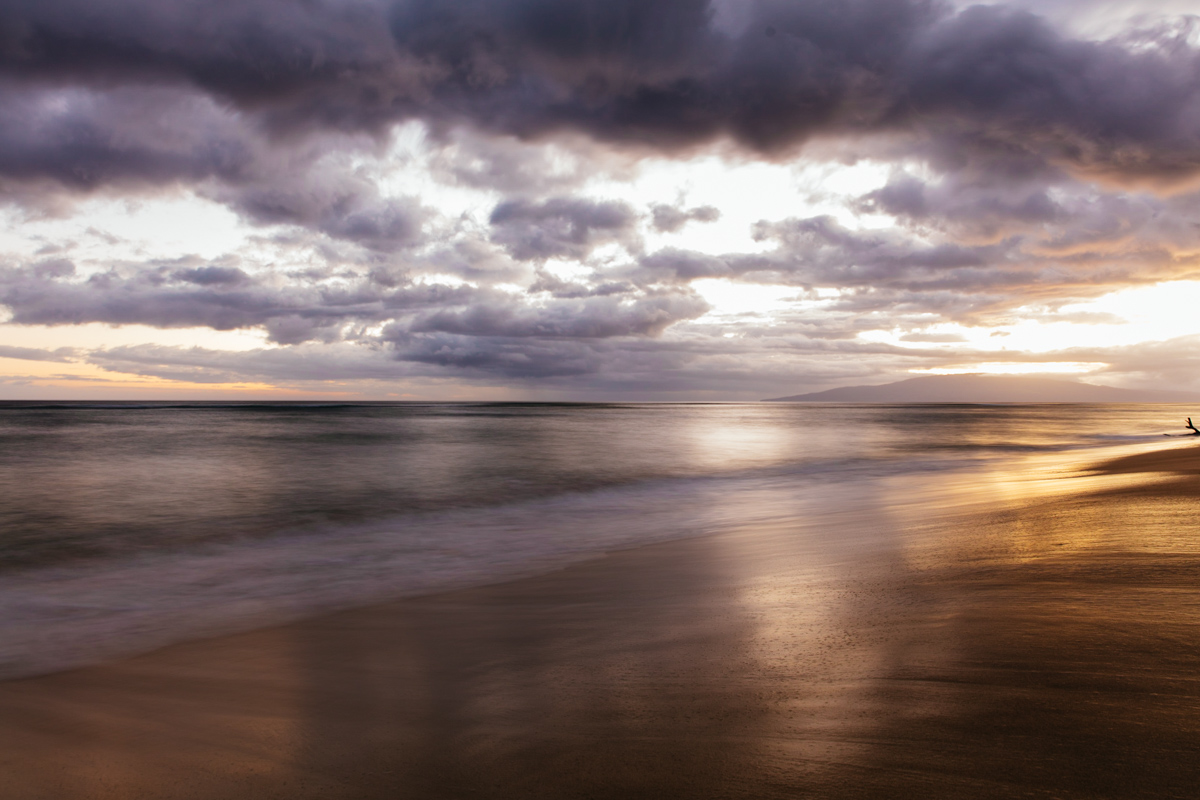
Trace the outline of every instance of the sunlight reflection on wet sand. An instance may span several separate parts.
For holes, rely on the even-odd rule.
[[[245,797],[972,797],[1185,797],[1200,778],[1200,690],[1193,671],[1200,642],[1200,521],[1194,513],[1195,486],[1156,474],[1103,474],[1041,456],[1019,469],[888,478],[852,497],[796,498],[783,483],[750,497],[712,496],[713,517],[736,517],[740,503],[778,511],[773,520],[723,534],[619,552],[538,577],[336,614],[293,625],[175,647],[117,664],[0,685],[0,794],[6,798]]]

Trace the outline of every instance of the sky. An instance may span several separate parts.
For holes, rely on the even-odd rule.
[[[934,374],[970,372],[1040,374],[1132,388],[1200,390],[1200,19],[1180,0],[1017,0],[993,5],[905,0],[5,0],[0,10],[0,399],[18,399],[747,400]]]

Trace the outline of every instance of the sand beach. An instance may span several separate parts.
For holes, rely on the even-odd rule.
[[[1068,489],[1057,494],[917,516],[867,507],[812,517],[804,530],[771,526],[614,552],[541,576],[348,611],[270,629],[181,644],[123,661],[0,684],[0,797],[18,800],[77,798],[856,798],[945,797],[1167,798],[1192,796],[1200,780],[1200,514],[1200,447],[1174,447],[1135,454],[1061,478]],[[1126,476],[1119,487],[1089,477]],[[896,532],[877,535],[885,520]]]

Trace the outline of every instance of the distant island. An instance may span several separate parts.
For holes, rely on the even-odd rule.
[[[1200,401],[1200,395],[1181,392],[1133,390],[1102,386],[1067,380],[1019,376],[972,374],[924,376],[881,385],[865,385],[844,387],[813,393],[765,399],[765,402],[851,402],[874,403],[1183,403]]]

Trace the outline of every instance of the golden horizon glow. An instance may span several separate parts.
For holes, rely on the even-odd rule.
[[[1089,300],[1065,304],[1055,308],[1023,307],[1010,312],[1011,317],[1030,316],[1010,322],[975,326],[953,323],[936,323],[914,330],[896,329],[863,331],[859,339],[910,349],[944,351],[949,355],[968,349],[982,358],[1002,353],[1021,353],[1038,355],[1162,342],[1200,334],[1200,281],[1168,281],[1154,285],[1117,290]],[[921,368],[927,370],[983,371],[982,360],[978,366]],[[1058,371],[1072,372],[1090,371],[1072,368]]]
[[[909,369],[909,373],[920,375],[946,375],[969,374],[1012,375],[1049,374],[1075,375],[1095,372],[1108,368],[1108,364],[1097,362],[1044,362],[1040,363],[1018,362],[979,362],[971,364]]]

